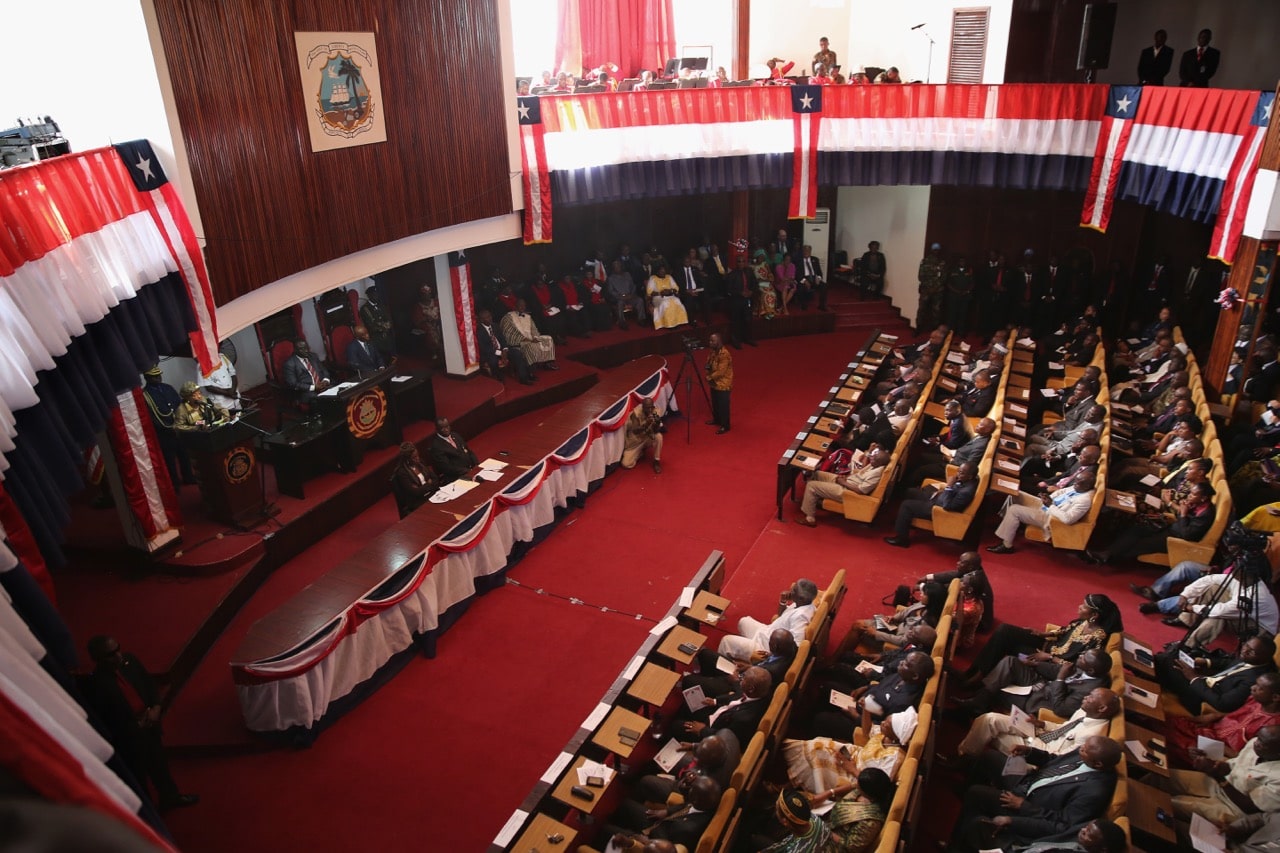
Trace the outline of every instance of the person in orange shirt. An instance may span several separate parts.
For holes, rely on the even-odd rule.
[[[728,349],[724,347],[720,334],[712,334],[709,339],[710,354],[706,366],[706,370],[711,390],[711,398],[713,417],[707,424],[720,426],[716,433],[721,435],[730,431],[730,396],[734,380],[732,358]]]

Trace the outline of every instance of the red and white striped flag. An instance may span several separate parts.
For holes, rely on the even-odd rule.
[[[1105,232],[1113,209],[1119,176],[1134,125],[1142,90],[1141,86],[1112,86],[1098,137],[1097,146],[1089,186],[1086,192],[1081,222],[1082,226]]]
[[[124,164],[138,192],[141,206],[149,212],[165,242],[184,281],[198,327],[189,334],[193,354],[203,375],[207,375],[220,366],[214,304],[207,272],[195,234],[176,188],[168,181],[148,140],[138,140],[113,146]]]
[[[552,199],[550,179],[544,142],[544,126],[542,120],[540,99],[536,97],[520,97],[518,105],[524,198],[524,218],[523,241],[526,245],[552,242]]]
[[[1229,265],[1233,262],[1243,230],[1245,217],[1255,181],[1257,169],[1275,101],[1275,92],[1261,92],[1245,138],[1238,150],[1224,185],[1221,205],[1216,220],[1208,255]]]
[[[478,365],[478,346],[475,327],[473,289],[470,274],[470,266],[464,252],[450,252],[448,257],[449,265],[451,290],[458,334],[464,359],[465,369],[469,371]]]
[[[118,407],[112,411],[106,431],[115,459],[129,509],[147,540],[152,541],[181,523],[177,498],[141,388],[135,388],[118,396]]]
[[[788,218],[812,219],[816,214],[818,181],[817,166],[819,132],[822,118],[822,86],[791,86],[794,135],[793,179],[790,196]]]

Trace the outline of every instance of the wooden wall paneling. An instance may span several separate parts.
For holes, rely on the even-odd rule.
[[[494,0],[438,0],[430,5],[406,0],[369,0],[361,5],[321,0],[305,3],[264,3],[253,0],[156,0],[156,10],[205,230],[206,252],[218,305],[279,278],[368,247],[452,224],[511,212],[502,80],[493,56],[497,18]],[[388,130],[388,142],[318,153],[311,152],[293,34],[297,31],[375,32]],[[450,80],[441,79],[448,69],[459,69]]]
[[[1011,83],[1042,82],[1048,75],[1048,55],[1046,48],[1053,26],[1053,5],[1045,0],[1014,0],[1011,15],[1010,31],[1007,48],[1004,82]]]

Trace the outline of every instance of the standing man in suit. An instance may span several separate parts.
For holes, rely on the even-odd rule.
[[[1040,750],[1031,750],[1026,757],[1027,762],[1040,768],[1003,790],[987,785],[970,786],[966,791],[961,812],[950,839],[949,850],[966,852],[1028,843],[1077,827],[1103,815],[1114,792],[1117,766],[1122,756],[1120,744],[1106,737],[1095,734],[1076,751],[1055,758]]]
[[[1172,48],[1166,46],[1167,35],[1165,30],[1160,29],[1154,32],[1153,45],[1145,48],[1141,51],[1138,63],[1138,79],[1139,85],[1163,86],[1165,78],[1171,69],[1173,52]]]
[[[534,384],[533,372],[522,350],[508,346],[501,332],[494,323],[491,311],[483,307],[478,313],[477,318],[480,328],[476,331],[481,365],[492,377],[501,381],[504,367],[510,367],[522,386]]]
[[[450,422],[446,417],[436,419],[436,432],[430,441],[429,452],[432,468],[439,474],[441,485],[447,484],[462,477],[478,464],[477,457],[466,444],[461,436],[452,431]]]
[[[306,339],[299,338],[294,341],[294,353],[284,362],[283,377],[285,386],[294,392],[295,401],[310,403],[318,393],[330,387],[330,377],[318,358],[310,349]]]
[[[908,490],[908,498],[901,503],[895,523],[895,535],[884,539],[887,544],[904,548],[911,547],[909,538],[912,520],[916,518],[930,519],[934,505],[949,511],[960,512],[967,508],[975,497],[978,483],[976,462],[964,462],[948,480],[945,486],[939,489],[931,487]]]
[[[735,349],[741,349],[743,343],[753,346],[757,345],[751,330],[752,303],[756,296],[758,283],[754,270],[749,266],[745,253],[738,253],[735,259],[735,268],[727,276],[725,282],[730,314],[730,340]]]
[[[386,360],[376,346],[371,343],[369,330],[364,325],[356,325],[353,329],[354,339],[348,344],[345,355],[349,367],[357,372],[358,378],[363,378],[386,367]]]
[[[87,650],[96,667],[86,682],[91,701],[103,720],[113,744],[143,786],[149,779],[159,795],[158,804],[161,809],[194,805],[200,799],[195,795],[181,793],[170,772],[162,743],[161,720],[162,707],[156,685],[142,664],[134,655],[122,652],[119,643],[112,637],[99,635],[90,639]]]
[[[1207,87],[1211,79],[1217,71],[1220,60],[1220,51],[1210,46],[1212,31],[1206,28],[1199,31],[1196,47],[1188,50],[1181,57],[1179,73],[1182,87]]]

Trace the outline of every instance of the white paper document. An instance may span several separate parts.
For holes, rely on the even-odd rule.
[[[430,496],[429,501],[436,504],[443,503],[456,499],[477,486],[477,483],[466,480],[455,480],[439,489]]]
[[[492,458],[487,458],[479,463],[479,468],[486,470],[491,470],[500,471],[505,469],[509,465],[506,462]]]
[[[678,601],[679,606],[685,608],[692,606],[694,598],[696,594],[696,587],[685,587],[682,591]]]
[[[1152,473],[1141,478],[1140,482],[1146,486],[1153,486],[1161,482],[1160,478]]]
[[[796,436],[796,440],[800,440],[803,441],[807,437],[808,433],[804,432],[799,432]]]
[[[1002,773],[1003,776],[1020,777],[1027,775],[1029,768],[1024,756],[1016,756],[1010,755],[1006,761]]]
[[[1009,685],[1001,688],[1001,692],[1011,695],[1030,695],[1033,688],[1029,685]]]
[[[578,784],[585,786],[587,779],[593,776],[601,777],[607,786],[617,771],[599,762],[588,760],[577,770],[578,780]]]
[[[834,689],[830,691],[830,704],[843,710],[847,710],[855,706],[855,702],[850,695],[841,692]]]
[[[1199,814],[1193,814],[1190,826],[1190,840],[1194,848],[1202,853],[1221,853],[1226,850],[1227,842],[1225,835],[1217,826]]]
[[[1065,366],[1063,363],[1050,361],[1048,364],[1048,369],[1055,371],[1065,370]]]
[[[690,712],[695,712],[704,708],[706,696],[700,684],[681,691],[687,707]]]
[[[547,770],[541,777],[541,781],[548,784],[552,784],[556,781],[567,766],[575,757],[575,753],[561,752]]]
[[[495,470],[482,470],[477,473],[477,479],[484,481],[496,481],[501,479],[503,475],[502,472]]]
[[[1144,502],[1148,505],[1156,509],[1159,509],[1164,505],[1160,498],[1152,495],[1144,495]]]
[[[1051,388],[1041,388],[1040,391],[1041,395],[1046,398],[1052,398],[1058,396],[1058,390]]]
[[[1015,706],[1010,709],[1010,722],[1014,729],[1020,733],[1028,737],[1034,737],[1036,731],[1033,718],[1020,708]]]
[[[546,316],[555,316],[560,313],[557,307],[552,306],[545,310]]]
[[[717,670],[732,676],[737,674],[737,668],[731,660],[722,656],[717,656],[716,665]]]
[[[412,375],[399,375],[392,377],[391,381],[396,383],[400,383],[409,381],[414,378]]]
[[[672,737],[654,757],[655,763],[665,772],[670,772],[679,762],[684,755],[684,751],[680,749],[681,743]]]
[[[1207,757],[1213,760],[1218,761],[1224,760],[1225,754],[1225,743],[1219,740],[1203,736],[1198,736],[1196,748],[1204,752]]]
[[[657,636],[664,634],[678,623],[676,616],[667,616],[653,627],[649,632],[650,635]]]

